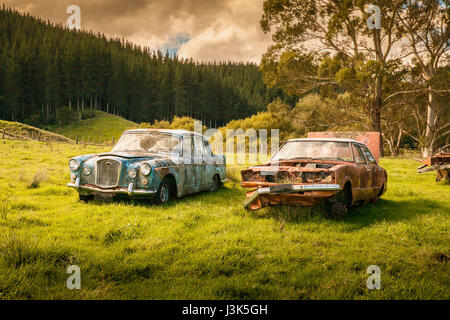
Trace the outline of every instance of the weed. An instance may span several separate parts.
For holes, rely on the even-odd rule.
[[[27,186],[29,189],[38,188],[39,188],[41,183],[47,180],[48,178],[47,172],[42,170],[38,170],[40,171],[37,171]]]

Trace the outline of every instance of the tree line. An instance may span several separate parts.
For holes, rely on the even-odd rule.
[[[231,120],[245,117],[264,109],[268,102],[283,94],[277,89],[267,89],[257,65],[249,63],[224,62],[202,63],[189,59],[184,59],[145,47],[140,47],[122,39],[111,39],[102,34],[68,29],[16,11],[3,6],[0,11],[0,115],[2,119],[29,123],[42,126],[54,124],[88,108],[112,113],[136,122],[152,122],[156,120],[171,120],[176,116],[187,116],[201,120],[210,127],[221,126]]]

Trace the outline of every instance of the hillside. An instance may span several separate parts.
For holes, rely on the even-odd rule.
[[[5,35],[0,38],[0,66],[8,66],[0,75],[0,119],[23,122],[33,119],[43,125],[54,125],[60,108],[67,106],[89,107],[119,115],[135,122],[152,122],[156,120],[170,120],[175,116],[188,116],[202,120],[210,126],[221,126],[233,119],[240,119],[263,110],[271,99],[280,95],[279,91],[267,89],[257,65],[249,63],[222,62],[202,63],[169,55],[149,48],[143,48],[120,39],[109,39],[102,35],[83,31],[74,32],[31,16],[0,7],[0,34]]]
[[[110,141],[114,138],[116,142],[124,130],[139,127],[139,125],[131,121],[129,121],[121,117],[100,111],[95,111],[96,117],[79,121],[67,126],[60,127],[51,125],[50,130],[75,140],[78,135],[79,141],[85,141],[97,143],[102,143]]]
[[[35,140],[56,142],[60,142],[73,143],[70,139],[64,136],[57,134],[31,126],[17,122],[12,122],[8,121],[0,120],[0,138],[3,138],[3,133],[5,138],[9,138],[25,140]]]

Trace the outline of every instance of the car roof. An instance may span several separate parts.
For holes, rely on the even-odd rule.
[[[132,129],[124,131],[124,133],[137,133],[154,132],[158,132],[170,134],[179,135],[187,135],[194,134],[192,135],[204,136],[199,133],[186,130],[182,129],[155,129],[143,128],[141,129]]]
[[[353,139],[341,138],[294,138],[296,139],[292,139],[285,141],[288,142],[307,141],[313,141],[334,142],[343,142],[354,143],[358,144],[365,145],[364,143]]]

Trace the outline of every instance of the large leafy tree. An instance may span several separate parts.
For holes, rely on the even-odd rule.
[[[314,67],[314,62],[322,59],[324,53],[330,55],[338,55],[349,62],[340,73],[341,79],[358,81],[362,79],[364,83],[358,86],[358,90],[365,87],[366,108],[370,122],[370,128],[375,131],[381,132],[381,116],[383,104],[383,81],[386,70],[393,59],[391,54],[393,46],[402,38],[401,30],[397,26],[398,13],[405,1],[401,0],[381,0],[377,1],[353,0],[266,0],[263,7],[264,13],[260,23],[264,32],[271,33],[274,43],[263,58],[262,70],[265,74],[265,80],[269,85],[290,86],[297,87],[296,91],[289,90],[290,93],[302,94],[326,86],[337,84],[335,77],[330,73],[326,76],[320,75]],[[371,4],[377,5],[381,10],[381,28],[368,28],[367,21],[371,15],[366,11]],[[363,67],[365,74],[370,69],[371,75],[358,75],[358,66]],[[338,74],[340,65],[336,64],[333,71]]]
[[[448,119],[444,117],[445,113],[445,106],[448,110],[448,97],[450,81],[448,66],[450,59],[450,31],[448,27],[450,12],[449,0],[408,0],[402,8],[399,14],[399,27],[409,41],[405,47],[406,55],[412,55],[413,59],[420,71],[427,96],[426,123],[423,132],[419,132],[416,138],[421,144],[423,157],[428,157],[433,151],[437,141],[450,133]],[[410,92],[418,92],[424,89],[417,89]]]

